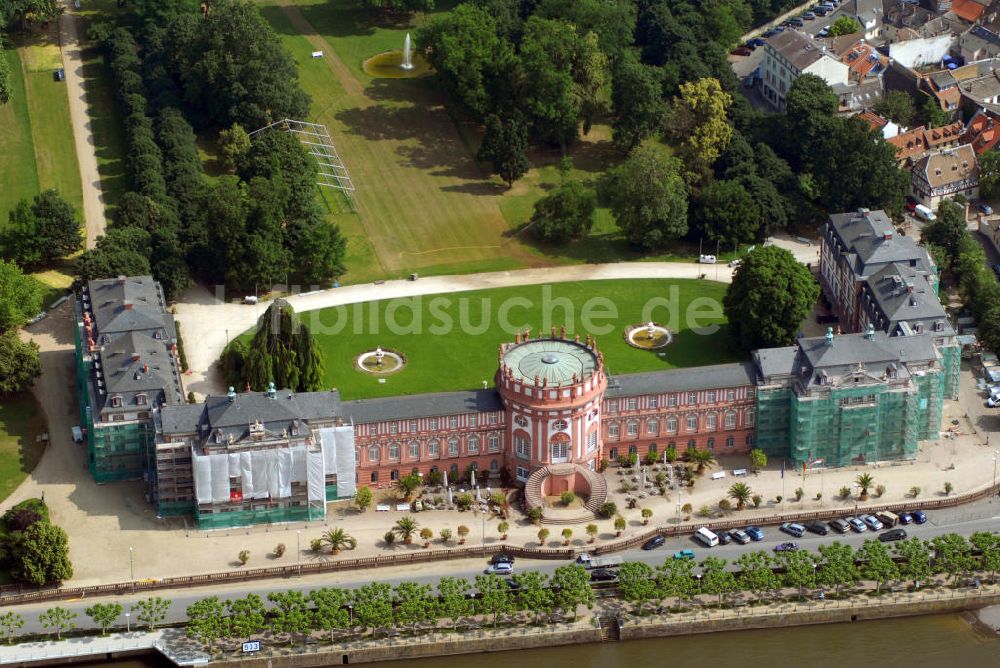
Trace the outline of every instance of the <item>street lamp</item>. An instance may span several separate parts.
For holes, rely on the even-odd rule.
[[[993,483],[994,491],[995,493],[997,470],[997,465],[998,457],[1000,457],[1000,451],[994,451],[994,456],[993,454],[992,460],[994,465],[993,470]]]
[[[702,575],[703,574],[700,573],[696,574],[697,586],[698,594],[700,594],[702,590],[701,589],[701,583]]]
[[[134,573],[134,561],[133,557],[134,553],[134,549],[131,545],[129,548],[130,573],[130,578],[133,582],[135,580]]]
[[[352,627],[353,625],[353,603],[348,603],[349,613],[349,622]]]
[[[299,573],[301,576],[301,549],[300,544],[301,530],[296,530],[296,544],[297,548],[296,553],[296,557]]]
[[[125,612],[126,621],[127,625],[127,633],[130,633],[130,612]]]

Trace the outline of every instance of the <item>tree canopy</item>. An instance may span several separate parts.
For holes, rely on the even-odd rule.
[[[808,315],[819,296],[819,287],[806,267],[798,262],[790,252],[777,246],[757,247],[746,256],[736,272],[724,298],[724,308],[732,333],[743,350],[788,345],[793,344],[801,322]]]
[[[608,171],[602,190],[620,228],[631,243],[647,249],[660,250],[687,233],[688,194],[681,172],[681,162],[662,147],[650,142],[636,148],[624,162]]]
[[[35,268],[48,265],[53,261],[77,251],[83,243],[80,225],[71,205],[63,199],[55,189],[48,189],[37,195],[32,200],[22,199],[9,214],[9,227],[2,239],[5,255],[23,267]]]

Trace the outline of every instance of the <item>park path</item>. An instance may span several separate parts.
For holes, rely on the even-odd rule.
[[[696,279],[704,274],[707,280],[731,282],[732,269],[727,266],[672,262],[624,262],[608,264],[588,264],[421,278],[416,281],[394,280],[360,284],[291,295],[287,300],[299,312],[314,311],[331,307],[383,299],[403,298],[492,288],[533,285],[571,281],[662,278],[667,279]],[[198,342],[185,348],[189,371],[185,376],[185,389],[201,395],[223,393],[226,389],[216,372],[215,363],[228,341],[254,326],[258,318],[267,308],[267,302],[249,306],[238,303],[229,303],[199,287],[188,292],[176,306],[176,318],[181,324],[185,342]],[[785,238],[775,238],[773,243],[787,248],[804,264],[817,262],[817,246]]]
[[[66,0],[64,13],[59,17],[59,32],[62,58],[75,146],[81,180],[85,231],[85,248],[91,248],[95,245],[97,237],[104,234],[106,224],[104,199],[97,162],[95,141],[88,112],[83,76],[83,37],[85,26],[83,19],[74,12],[73,1]]]

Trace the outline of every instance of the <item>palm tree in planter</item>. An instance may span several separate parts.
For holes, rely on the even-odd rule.
[[[691,451],[691,461],[697,464],[697,473],[702,474],[706,468],[716,463],[716,459],[714,453],[711,451],[706,449],[704,450],[695,450]]]
[[[614,523],[614,527],[616,531],[616,536],[620,536],[626,527],[627,525],[625,518],[620,515],[615,518]]]
[[[342,528],[334,528],[329,530],[322,535],[321,541],[330,547],[332,554],[337,555],[344,549],[351,550],[356,548],[357,542],[355,538],[351,536]]]
[[[743,510],[752,497],[752,490],[745,482],[737,482],[732,485],[728,492],[728,496],[733,499],[736,503],[737,510]]]
[[[874,482],[873,476],[869,473],[863,473],[858,475],[856,481],[860,488],[860,492],[859,497],[860,501],[866,501],[869,495],[868,492],[869,488],[873,486]]]
[[[460,525],[457,529],[457,533],[459,538],[459,544],[464,544],[467,536],[470,532],[470,528],[464,525]]]
[[[413,535],[416,531],[419,525],[417,521],[412,516],[405,516],[398,520],[392,530],[397,535],[402,539],[405,544],[411,544],[413,539]]]
[[[509,523],[506,521],[502,521],[498,523],[497,528],[498,531],[501,535],[501,540],[507,540],[508,536],[509,527]]]
[[[395,486],[397,491],[403,496],[406,501],[410,501],[414,493],[420,486],[422,482],[421,477],[415,474],[411,474],[401,477],[397,480]]]
[[[433,538],[433,531],[427,527],[423,527],[420,532],[420,536],[424,541],[424,548],[429,548],[431,539]]]
[[[543,527],[539,530],[537,534],[538,540],[541,546],[544,547],[546,541],[550,533],[548,529]]]
[[[452,537],[452,533],[451,529],[447,528],[440,529],[439,535],[442,543],[446,544],[450,541]]]
[[[561,534],[564,540],[564,545],[569,545],[573,534],[573,529],[567,527],[562,530]]]
[[[648,508],[643,508],[641,511],[641,515],[643,519],[643,524],[648,526],[649,520],[653,514],[652,509]]]
[[[594,543],[599,532],[599,527],[595,524],[587,524],[585,531],[589,537],[589,542]]]

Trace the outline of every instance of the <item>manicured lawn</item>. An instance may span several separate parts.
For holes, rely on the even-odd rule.
[[[37,194],[39,190],[32,136],[32,132],[20,59],[15,49],[0,50],[0,56],[5,58],[9,67],[12,92],[10,102],[0,106],[0,186],[0,228],[7,227],[9,213],[20,199]]]
[[[535,332],[549,332],[551,326],[567,326],[567,335],[594,333],[605,356],[607,370],[612,374],[702,365],[744,359],[741,353],[730,346],[720,304],[727,286],[715,282],[683,280],[618,280],[561,283],[548,286],[505,288],[363,304],[305,314],[326,356],[325,385],[338,388],[343,398],[348,399],[480,388],[484,379],[492,385],[499,343],[513,341],[513,331],[528,326]],[[407,368],[379,383],[375,377],[355,370],[355,356],[378,346],[399,350],[409,358]],[[659,354],[633,348],[625,343],[623,333],[625,326],[653,319],[675,330],[674,342]],[[690,303],[699,297],[720,305],[717,312],[700,318],[700,326],[721,325],[712,335],[692,332],[686,316]],[[675,291],[678,316],[673,323],[665,306],[643,313],[654,299],[669,299]],[[574,312],[567,317],[564,303],[568,300]]]
[[[39,185],[41,190],[54,188],[76,209],[78,219],[82,226],[82,190],[65,83],[55,81],[51,69],[26,73],[27,97]]]
[[[25,478],[35,468],[44,450],[44,446],[36,438],[47,430],[45,421],[33,397],[29,394],[24,394],[0,398],[0,500],[5,499]]]
[[[67,293],[73,281],[72,268],[67,260],[64,266],[60,266],[49,270],[36,272],[32,274],[39,282],[42,286],[42,307],[47,310],[51,305],[55,301]]]

